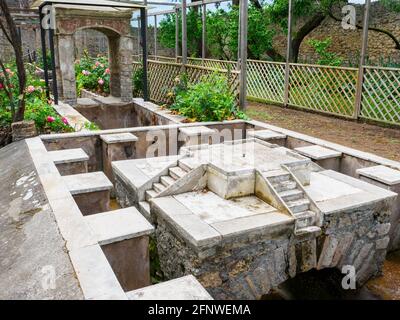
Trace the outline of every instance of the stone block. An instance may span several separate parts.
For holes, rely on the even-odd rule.
[[[56,164],[57,168],[62,176],[67,175],[71,175],[83,173],[88,173],[88,164],[89,156],[80,148],[75,149],[68,149],[62,150],[50,151],[49,154],[55,164]]]
[[[36,136],[37,134],[36,126],[34,121],[21,121],[19,122],[13,122],[11,125],[12,135],[12,139],[14,142],[17,141]]]
[[[212,300],[211,296],[193,276],[189,275],[184,277],[168,281],[133,291],[127,293],[128,299],[133,300]]]

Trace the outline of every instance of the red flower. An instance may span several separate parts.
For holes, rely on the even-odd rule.
[[[48,116],[47,119],[48,122],[51,123],[55,121],[55,118],[51,116]]]

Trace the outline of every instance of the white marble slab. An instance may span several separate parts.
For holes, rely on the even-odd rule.
[[[359,175],[364,176],[383,183],[387,185],[392,185],[399,184],[400,182],[400,171],[380,165],[379,166],[375,166],[366,168],[359,169],[356,171]]]
[[[111,182],[103,172],[92,172],[88,173],[70,175],[61,177],[66,185],[71,194],[74,195],[99,191],[104,191],[113,189],[113,185]]]
[[[342,153],[337,151],[333,150],[317,145],[311,145],[313,146],[309,146],[296,148],[294,150],[301,154],[314,160],[321,160],[333,158],[337,158],[342,156]]]
[[[211,300],[213,299],[210,295],[197,280],[196,278],[191,275],[180,278],[161,283],[136,290],[128,292],[127,296],[129,300]]]
[[[106,143],[108,144],[125,143],[131,142],[135,142],[139,139],[136,136],[131,133],[115,133],[117,134],[112,134],[100,135],[100,139]]]
[[[85,216],[84,219],[91,229],[99,244],[104,245],[152,234],[154,232],[154,228],[140,213],[137,209],[133,207]]]
[[[51,151],[48,152],[51,158],[55,164],[73,163],[74,162],[88,161],[89,157],[83,149],[79,148],[74,148],[76,149],[70,149]]]

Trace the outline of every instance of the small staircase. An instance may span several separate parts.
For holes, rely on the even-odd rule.
[[[158,182],[153,183],[152,188],[145,192],[145,200],[139,203],[139,211],[146,217],[150,217],[150,209],[149,200],[153,198],[163,191],[168,187],[174,183],[188,173],[192,169],[186,165],[180,161],[179,161],[177,166],[169,168],[168,175],[161,176]]]
[[[310,201],[302,189],[299,188],[296,181],[292,177],[290,173],[284,170],[281,169],[268,172],[264,175],[293,214],[296,219],[296,230],[298,230],[314,226],[316,222],[316,213],[310,210]]]

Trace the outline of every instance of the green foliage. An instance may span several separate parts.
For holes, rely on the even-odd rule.
[[[315,51],[318,54],[319,58],[316,63],[322,65],[335,66],[341,66],[343,59],[336,54],[337,53],[329,52],[328,50],[332,43],[332,39],[331,38],[327,38],[323,40],[311,39],[307,42]]]
[[[91,131],[95,131],[100,130],[100,127],[96,124],[93,122],[89,122],[89,121],[84,123],[84,128]]]
[[[89,56],[85,50],[83,57],[75,63],[76,80],[78,95],[82,89],[86,89],[100,94],[108,94],[110,91],[109,85],[110,83],[110,71],[108,67],[108,58],[103,56],[99,56],[95,58]]]
[[[177,94],[176,95],[175,101],[170,107],[170,109],[175,111],[193,121],[218,121],[229,120],[237,118],[245,118],[245,115],[237,109],[234,95],[230,91],[226,78],[216,73],[207,78],[203,77],[199,83],[195,84],[190,84],[187,86],[187,90],[182,89],[175,89]]]
[[[233,6],[227,10],[219,9],[215,11],[207,11],[207,47],[213,57],[221,59],[236,59],[238,47],[238,19],[239,11],[237,6]],[[271,28],[267,9],[259,10],[251,5],[249,8],[248,38],[249,48],[249,58],[259,59],[264,52],[272,46],[272,39],[276,32]],[[193,9],[189,9],[187,22],[188,28],[188,53],[192,56],[198,54],[198,44],[201,43],[201,18],[198,12]],[[166,19],[161,21],[159,32],[161,45],[170,48],[175,48],[175,15],[168,15]]]
[[[133,96],[140,96],[140,95],[143,91],[143,76],[144,72],[143,68],[140,68],[134,72],[133,75],[132,84],[133,82]]]
[[[198,55],[198,51],[199,47],[198,45],[201,40],[202,29],[201,24],[201,17],[200,12],[193,8],[189,8],[187,15],[187,25],[188,43],[187,41],[189,55],[194,56]],[[168,48],[175,48],[175,24],[176,18],[175,14],[168,14],[164,20],[160,21],[159,28],[159,35],[160,43],[164,46]],[[182,31],[180,27],[179,44],[181,47]],[[182,25],[181,15],[179,15],[179,25]]]
[[[34,120],[37,129],[40,133],[55,132],[66,132],[74,130],[68,125],[68,119],[60,117],[55,111],[51,105],[51,101],[48,102],[45,91],[45,83],[36,77],[34,69],[27,73],[27,81],[25,98],[26,106],[24,120]],[[0,127],[5,127],[10,126],[12,121],[11,112],[11,104],[16,102],[14,101],[10,101],[3,87],[0,91]],[[13,96],[18,96],[18,78],[16,74],[16,69],[15,65],[8,65],[8,74],[10,79],[11,85],[9,89],[13,92]],[[4,74],[0,73],[0,77],[4,78]]]

